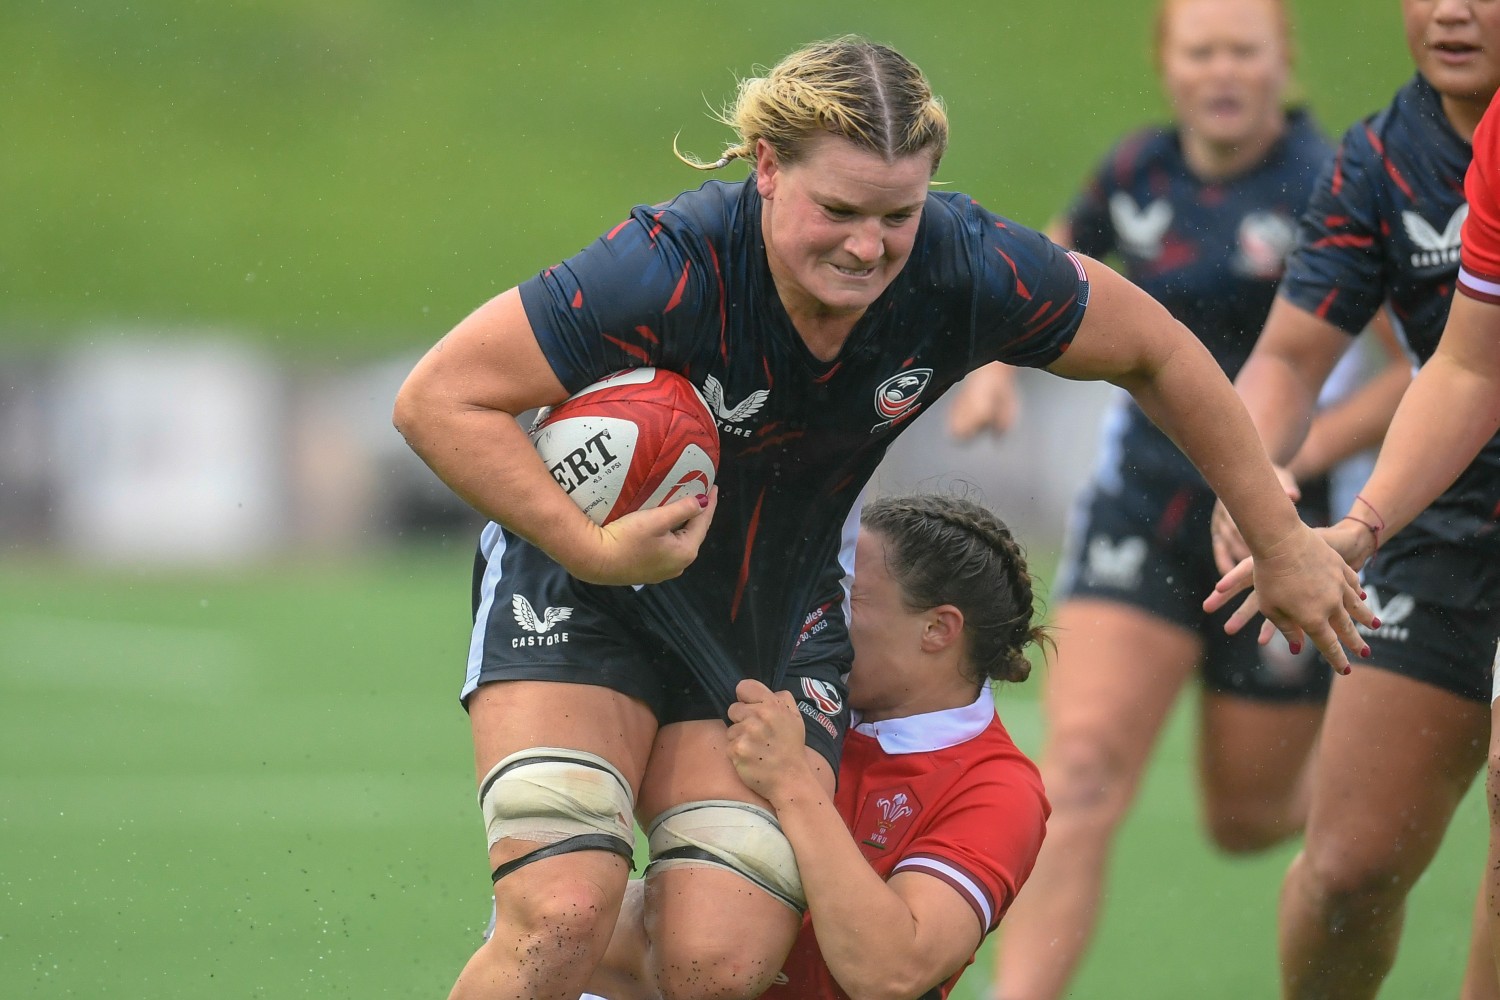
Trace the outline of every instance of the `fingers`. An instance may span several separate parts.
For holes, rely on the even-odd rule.
[[[773,697],[775,693],[762,682],[756,679],[747,678],[742,680],[737,684],[735,692],[739,702],[747,704],[753,704],[765,701]]]
[[[1254,576],[1254,560],[1246,557],[1230,568],[1216,585],[1214,591],[1202,602],[1205,612],[1212,614],[1227,604],[1230,599],[1253,584]]]
[[[1224,630],[1227,634],[1235,635],[1260,612],[1259,595],[1252,590],[1246,598],[1227,620],[1224,625]]]

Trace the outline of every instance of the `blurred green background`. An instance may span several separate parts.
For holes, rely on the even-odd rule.
[[[1009,216],[1040,226],[1121,132],[1163,113],[1149,58],[1149,4],[1103,0],[1042,3],[675,3],[522,5],[471,0],[159,0],[137,4],[8,0],[0,9],[0,352],[34,354],[127,329],[230,331],[268,346],[291,365],[325,366],[418,352],[481,300],[580,247],[629,209],[699,182],[671,158],[670,141],[707,155],[728,137],[704,112],[731,96],[735,79],[809,39],[854,30],[898,46],[925,68],[949,104],[955,136],[940,177]],[[374,545],[356,560],[294,559],[231,571],[85,570],[34,554],[0,559],[0,991],[6,997],[442,997],[487,916],[487,882],[464,717],[454,701],[466,643],[469,536],[456,531],[420,548]],[[1196,830],[1190,704],[1174,720],[1119,850],[1105,925],[1073,996],[1263,998],[1274,994],[1274,895],[1292,849],[1235,863],[1214,856]],[[1382,104],[1409,73],[1396,3],[1296,2],[1304,95],[1330,132]],[[1462,967],[1471,895],[1483,858],[1483,803],[1472,795],[1414,899],[1389,997],[1453,996]],[[1003,694],[1003,714],[1025,747],[1037,745],[1036,683]],[[979,998],[982,976],[970,974],[958,995]]]

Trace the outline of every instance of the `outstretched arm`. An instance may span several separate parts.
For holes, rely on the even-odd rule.
[[[1337,670],[1348,670],[1344,646],[1361,649],[1364,644],[1354,626],[1355,617],[1368,624],[1371,612],[1359,599],[1357,578],[1331,549],[1302,524],[1274,472],[1244,406],[1207,349],[1153,299],[1103,265],[1083,257],[1091,284],[1089,308],[1070,348],[1049,370],[1064,377],[1106,379],[1129,390],[1145,413],[1179,445],[1225,504],[1257,559],[1255,578],[1267,616],[1298,646],[1306,633]]]

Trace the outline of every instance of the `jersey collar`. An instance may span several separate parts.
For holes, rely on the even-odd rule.
[[[983,685],[976,700],[968,706],[871,723],[859,722],[856,712],[855,731],[877,740],[885,753],[894,755],[936,751],[957,745],[977,737],[988,727],[995,717],[995,708],[991,688]]]

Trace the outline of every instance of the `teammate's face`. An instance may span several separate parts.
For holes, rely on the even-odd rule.
[[[1446,98],[1487,103],[1500,85],[1500,0],[1403,0],[1403,16],[1408,44],[1419,72]]]
[[[757,146],[757,186],[764,201],[763,224],[770,269],[783,302],[793,316],[860,315],[891,283],[910,257],[932,171],[931,153],[920,153],[888,163],[881,157],[832,134],[814,138],[804,155],[792,164],[782,163],[764,140]]]
[[[1276,10],[1264,0],[1183,0],[1170,6],[1161,42],[1161,66],[1163,85],[1180,127],[1190,135],[1218,146],[1238,146],[1274,135],[1281,128],[1283,99],[1290,75],[1289,56]]]

